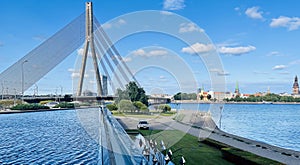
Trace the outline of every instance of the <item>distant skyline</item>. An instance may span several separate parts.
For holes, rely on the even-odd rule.
[[[100,22],[104,23],[118,16],[132,12],[146,10],[161,10],[175,13],[189,19],[201,28],[209,37],[218,51],[225,71],[217,74],[226,78],[227,91],[233,91],[238,80],[241,93],[247,93],[266,92],[269,88],[272,93],[292,92],[292,87],[295,75],[300,76],[300,50],[298,46],[300,42],[300,17],[299,10],[300,2],[292,0],[282,1],[278,0],[272,1],[249,0],[245,1],[229,0],[206,0],[202,1],[194,0],[133,0],[129,2],[124,0],[110,1],[93,0],[95,15]],[[2,72],[44,41],[85,11],[85,0],[42,0],[16,0],[14,1],[0,1],[0,19],[1,23],[0,36],[0,72]],[[148,58],[154,56],[163,55],[163,51],[149,52],[146,47],[162,47],[172,51],[188,61],[192,68],[199,68],[193,71],[197,78],[199,88],[203,86],[205,90],[210,90],[210,80],[205,67],[202,62],[193,61],[193,54],[188,47],[175,39],[164,35],[149,33],[145,33],[125,38],[115,45],[122,56],[133,54]],[[40,93],[54,93],[63,89],[63,93],[72,93],[72,74],[80,48],[71,55],[37,83]],[[178,89],[171,86],[177,83],[172,76],[164,71],[153,68],[149,68],[142,72],[137,72],[137,78],[149,94],[155,92],[162,92],[175,95]],[[179,34],[197,30],[193,23],[179,27]],[[199,45],[191,45],[193,49],[204,48]],[[34,86],[24,93],[32,94]],[[121,20],[119,25],[126,24],[128,20]],[[192,90],[182,92],[193,92]]]

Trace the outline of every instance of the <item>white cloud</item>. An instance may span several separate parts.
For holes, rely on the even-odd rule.
[[[188,47],[185,47],[180,50],[184,53],[192,54],[201,53],[203,53],[208,52],[214,49],[214,46],[211,44],[206,44],[198,43],[198,42]]]
[[[208,71],[212,72],[220,72],[222,70],[215,68],[213,68]]]
[[[272,28],[279,27],[286,27],[289,31],[296,30],[300,27],[300,18],[298,17],[291,17],[281,16],[277,18],[273,18],[271,24],[270,22],[270,27],[274,27]]]
[[[213,68],[208,71],[217,73],[218,76],[229,76],[230,74],[230,73],[221,69]]]
[[[289,65],[299,65],[300,64],[300,60],[295,60],[291,62],[290,61]]]
[[[147,53],[142,49],[137,49],[139,50],[135,50],[131,52],[133,55],[139,56],[143,56]]]
[[[248,8],[245,12],[245,14],[249,17],[253,19],[263,19],[263,15],[262,17],[263,12],[261,11],[259,11],[259,7],[255,6],[254,7]]]
[[[168,52],[164,50],[153,50],[148,53],[150,56],[162,56],[167,54]]]
[[[234,10],[236,11],[240,11],[240,8],[239,7],[235,7]]]
[[[281,71],[283,72],[279,72],[279,74],[285,75],[289,75],[291,73],[287,71]]]
[[[85,55],[84,54],[84,48],[81,48],[77,50],[77,54],[81,56]],[[88,56],[91,57],[92,55],[90,51],[88,51]]]
[[[204,30],[198,27],[196,24],[192,23],[182,23],[181,25],[180,23],[179,33],[184,33],[197,31],[200,32],[204,32]]]
[[[74,72],[76,70],[73,68],[69,68],[68,71],[70,72]]]
[[[224,71],[221,71],[217,72],[217,75],[220,76],[229,76],[231,74],[228,72]]]
[[[160,56],[164,56],[168,54],[169,53],[165,50],[156,50],[146,51],[142,49],[137,49],[139,50],[135,50],[131,52],[132,54],[136,56],[149,57]]]
[[[255,74],[257,74],[266,75],[270,73],[267,72],[257,71],[252,72]]]
[[[248,53],[252,51],[256,50],[256,47],[252,46],[246,46],[232,47],[228,47],[222,46],[224,47],[221,47],[217,50],[221,53],[224,54],[239,55]]]
[[[90,80],[89,79],[89,83],[92,84],[96,84],[96,81]]]
[[[173,15],[173,13],[168,11],[161,11],[160,13],[163,15]]]
[[[108,23],[104,23],[106,24],[102,24],[102,28],[105,29],[110,29],[112,26],[112,24]]]
[[[279,52],[277,51],[273,51],[268,54],[266,55],[269,56],[278,56],[279,54]]]
[[[123,58],[124,63],[125,62],[128,62],[132,61],[132,58],[128,57],[127,57]]]
[[[185,6],[184,4],[184,0],[164,0],[163,7],[165,10],[179,10],[184,8]]]
[[[72,78],[79,78],[80,76],[81,75],[77,72],[73,72],[71,75]]]
[[[160,75],[162,76],[158,77],[161,79],[165,79],[165,76]]]
[[[126,21],[123,19],[119,19],[118,22],[119,25],[126,24]]]
[[[102,25],[102,28],[105,29],[109,29],[113,27],[121,27],[119,26],[124,25],[128,23],[123,19],[119,19],[117,22],[111,23],[106,23]]]
[[[77,50],[77,54],[83,56],[84,52],[84,50],[85,49],[81,48]]]
[[[35,35],[37,36],[33,36],[32,38],[37,41],[43,41],[47,39],[47,37],[42,35]]]
[[[272,68],[274,70],[282,70],[286,68],[288,66],[284,65],[277,65]]]

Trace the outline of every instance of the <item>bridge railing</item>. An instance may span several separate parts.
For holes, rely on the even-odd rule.
[[[104,113],[106,125],[107,125],[108,131],[107,133],[109,134],[110,141],[112,145],[112,149],[114,153],[115,158],[118,163],[122,162],[126,164],[141,164],[141,162],[146,162],[146,161],[145,157],[141,154],[143,152],[138,148],[136,147],[134,143],[126,132],[120,124],[112,115],[108,110],[104,109],[103,113]]]

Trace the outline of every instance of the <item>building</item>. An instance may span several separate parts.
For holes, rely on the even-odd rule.
[[[239,85],[237,81],[236,83],[236,88],[235,86],[234,96],[232,97],[240,96]]]
[[[293,94],[294,95],[298,95],[299,93],[299,88],[298,79],[296,75],[295,77],[293,87],[292,95]]]
[[[108,94],[108,89],[107,76],[103,75],[102,76],[101,78],[102,82],[102,94],[103,96],[107,96]]]
[[[211,99],[212,99],[212,93],[214,92],[208,92],[204,91],[204,88],[203,87],[198,90],[197,100],[208,101]]]

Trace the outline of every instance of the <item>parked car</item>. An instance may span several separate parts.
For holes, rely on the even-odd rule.
[[[52,101],[54,102],[49,102],[46,104],[44,105],[49,107],[52,108],[60,103],[56,102]]]
[[[149,129],[150,126],[148,122],[144,120],[143,120],[139,121],[139,122],[137,126],[137,129]]]

